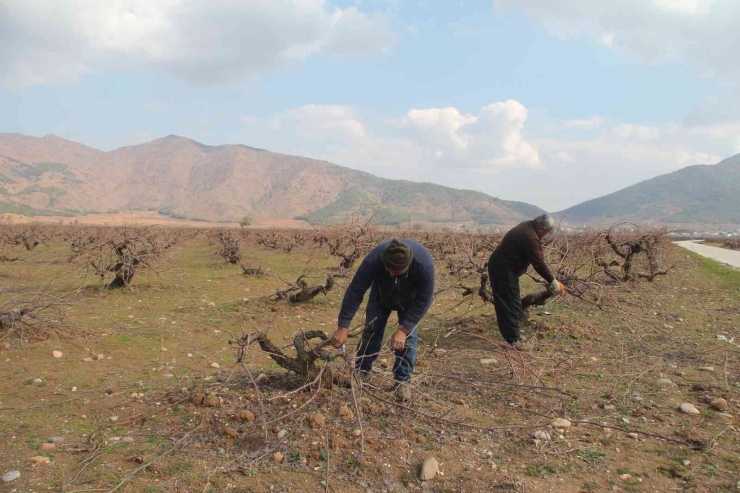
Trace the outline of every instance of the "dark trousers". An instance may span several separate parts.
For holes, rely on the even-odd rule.
[[[365,372],[369,372],[381,349],[386,326],[392,310],[381,307],[377,300],[373,300],[372,292],[366,308],[366,320],[368,324],[363,331],[361,341],[357,353],[356,368]],[[405,326],[405,311],[398,311],[399,324],[412,331],[406,338],[404,349],[395,352],[395,358],[393,366],[394,377],[395,381],[409,382],[414,369],[414,364],[417,345],[417,328]]]
[[[519,281],[519,277],[517,273],[505,267],[495,265],[489,261],[488,272],[493,294],[494,303],[499,329],[502,336],[509,343],[513,343],[520,340],[520,320],[522,313],[522,308]]]

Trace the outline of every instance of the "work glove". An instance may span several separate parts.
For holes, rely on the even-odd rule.
[[[556,279],[555,279],[550,283],[549,288],[549,290],[551,294],[556,295],[562,295],[564,294],[566,290],[565,286]]]

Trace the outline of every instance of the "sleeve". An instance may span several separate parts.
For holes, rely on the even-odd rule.
[[[345,293],[338,318],[338,327],[349,328],[353,319],[363,300],[365,294],[372,284],[377,266],[374,258],[368,255],[359,267]]]
[[[420,282],[416,290],[416,295],[414,301],[406,308],[402,324],[406,329],[411,330],[419,324],[431,305],[434,295],[434,271],[433,266],[425,266],[422,274],[420,277]]]
[[[528,238],[528,243],[527,248],[529,260],[535,271],[549,283],[553,283],[554,277],[549,266],[545,263],[541,242],[536,238]]]

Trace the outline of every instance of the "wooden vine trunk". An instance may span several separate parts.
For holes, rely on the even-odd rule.
[[[317,366],[316,361],[330,361],[338,357],[348,358],[342,349],[336,349],[330,346],[330,340],[325,332],[318,330],[314,330],[297,334],[292,342],[296,352],[296,356],[290,356],[284,353],[282,349],[273,343],[265,334],[260,332],[247,335],[240,339],[230,342],[238,344],[243,348],[255,341],[266,354],[282,368],[299,375],[307,382],[316,381],[321,375],[321,383],[323,387],[330,388],[335,382],[339,383],[341,379],[334,376],[332,370],[327,366],[323,367]],[[313,347],[309,347],[309,341],[318,340],[323,341]],[[242,349],[238,359],[240,363],[243,359],[244,351]]]

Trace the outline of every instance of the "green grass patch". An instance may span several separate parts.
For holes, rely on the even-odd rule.
[[[27,179],[36,179],[40,177],[45,173],[51,173],[55,172],[60,173],[69,173],[67,165],[61,163],[42,162],[25,165],[22,169],[18,171],[18,175],[19,175]]]
[[[606,458],[606,454],[602,452],[595,450],[591,449],[581,448],[578,452],[578,456],[585,462],[591,464],[598,462]]]
[[[75,215],[68,212],[45,209],[40,209],[25,205],[26,204],[20,204],[13,202],[0,202],[0,213],[10,213],[28,216],[57,216],[72,217]]]
[[[703,268],[714,280],[723,282],[728,287],[734,289],[740,289],[740,270],[734,269],[714,260],[701,256],[690,251],[689,254],[694,256],[699,259]]]
[[[43,193],[50,195],[56,196],[65,195],[67,191],[58,187],[42,187],[38,185],[32,185],[22,189],[22,190],[18,192],[18,195],[25,195],[38,192]]]

